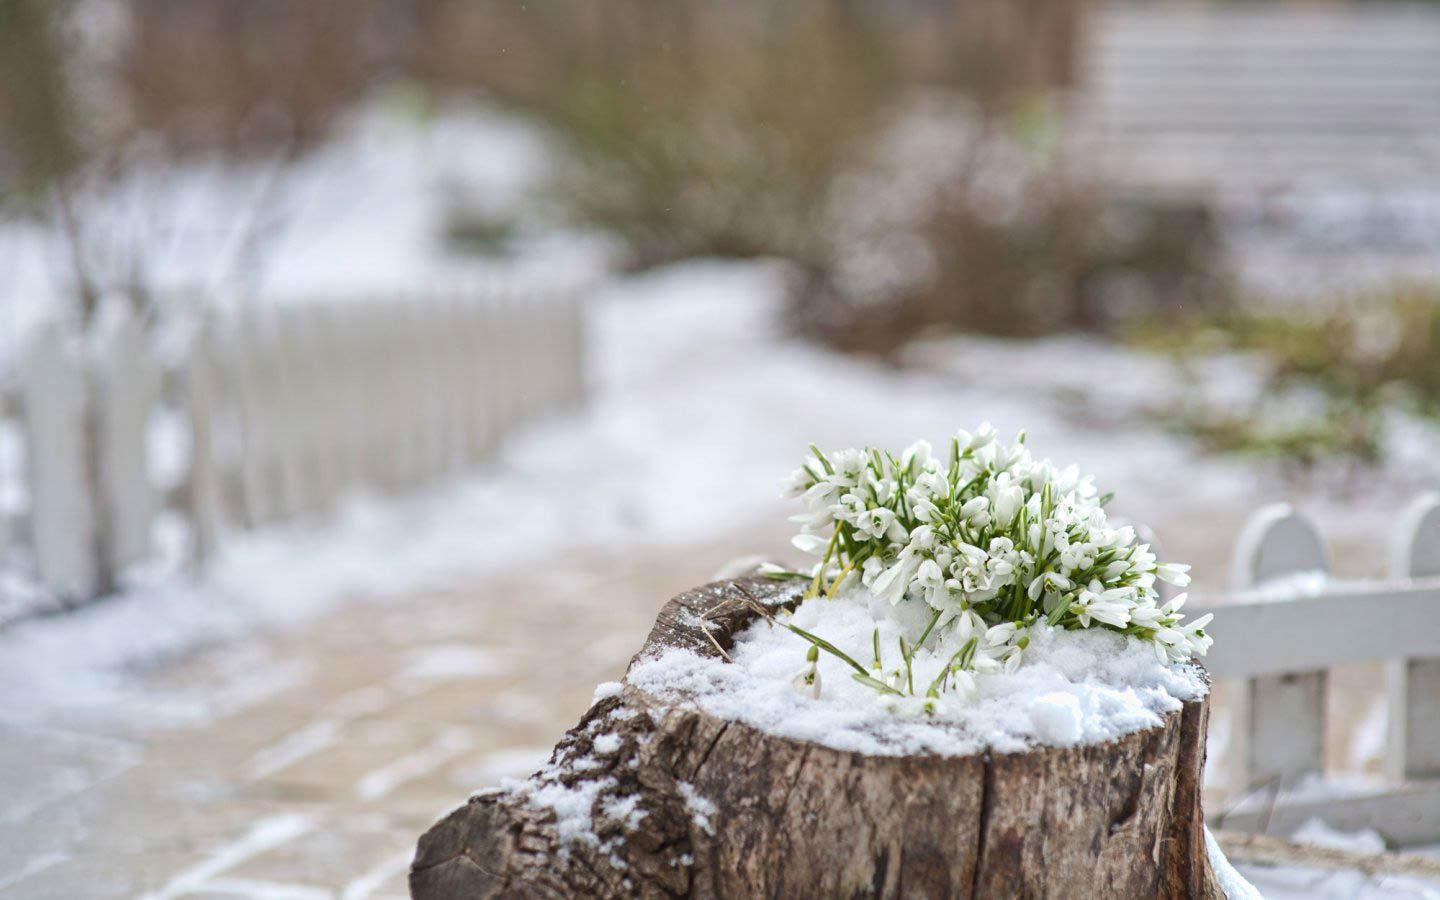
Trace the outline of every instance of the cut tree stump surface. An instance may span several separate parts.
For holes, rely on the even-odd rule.
[[[557,746],[547,767],[521,785],[477,795],[422,836],[409,879],[416,900],[500,897],[1127,897],[1222,898],[1205,851],[1200,793],[1208,701],[1202,697],[1163,717],[1162,725],[1101,744],[966,756],[871,756],[769,734],[739,722],[722,720],[689,705],[654,697],[628,684],[616,695],[599,699]],[[798,588],[761,579],[718,582],[680,595],[665,605],[637,659],[674,646],[717,657],[755,617],[755,602],[778,607],[798,602]]]

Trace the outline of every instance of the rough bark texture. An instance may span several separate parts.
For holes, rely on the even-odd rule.
[[[505,897],[1126,897],[1222,898],[1204,851],[1200,794],[1207,704],[1203,699],[1167,716],[1162,726],[1097,746],[963,757],[884,757],[845,752],[769,734],[651,697],[628,685],[620,695],[597,702],[555,748],[550,764],[520,791],[482,793],[435,825],[420,841],[409,881],[417,900]],[[755,579],[720,582],[680,595],[664,607],[641,654],[673,645],[716,656],[755,615],[751,601],[785,605],[798,597],[792,587]],[[555,809],[526,799],[540,790],[593,812],[593,833],[568,841]]]

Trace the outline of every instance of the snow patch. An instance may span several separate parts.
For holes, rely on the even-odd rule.
[[[731,650],[733,664],[676,647],[635,663],[627,677],[635,687],[677,702],[692,704],[719,718],[745,722],[766,732],[849,751],[881,755],[939,754],[968,755],[982,751],[1017,752],[1035,745],[1066,746],[1103,741],[1161,724],[1161,716],[1206,693],[1203,676],[1190,666],[1161,664],[1142,641],[1102,629],[1067,631],[1039,625],[1032,629],[1024,664],[1014,673],[980,677],[976,695],[967,701],[948,694],[934,716],[899,714],[877,692],[853,680],[848,665],[823,652],[819,661],[822,689],[819,700],[802,696],[793,689],[791,679],[803,666],[808,642],[786,629],[759,620],[738,635]],[[832,600],[813,599],[796,608],[793,623],[832,642],[857,660],[870,662],[873,631],[879,627],[881,648],[894,647],[901,633],[913,642],[925,625],[873,613],[869,592],[850,591]],[[914,654],[914,683],[928,686],[957,649],[948,634]]]
[[[1248,880],[1237,871],[1227,858],[1207,826],[1204,830],[1206,848],[1211,866],[1228,900],[1264,900],[1263,896],[1251,884]]]
[[[617,681],[607,681],[597,685],[592,696],[592,704],[597,703],[603,700],[618,696],[622,693],[623,687],[621,683]]]
[[[708,834],[714,834],[713,818],[717,811],[713,802],[699,793],[691,783],[684,781],[677,781],[677,788],[685,802],[695,827]]]
[[[1365,854],[1375,854],[1383,852],[1387,849],[1385,839],[1373,829],[1363,829],[1352,832],[1333,828],[1319,818],[1311,818],[1292,834],[1292,840],[1325,848]]]
[[[590,780],[581,780],[572,785],[555,782],[526,785],[525,792],[527,801],[534,807],[553,810],[556,818],[556,834],[564,852],[566,845],[578,842],[599,846],[600,840],[595,833],[592,811],[601,793],[616,786],[618,782],[612,776]]]

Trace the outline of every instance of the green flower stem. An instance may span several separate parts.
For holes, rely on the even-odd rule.
[[[934,628],[942,614],[940,610],[935,610],[930,621],[920,637],[916,644],[917,648],[923,646],[926,640]]]

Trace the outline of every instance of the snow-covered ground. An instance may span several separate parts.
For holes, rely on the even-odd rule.
[[[356,497],[335,520],[234,536],[205,571],[192,579],[169,571],[140,572],[122,594],[70,615],[27,622],[0,633],[0,721],[46,727],[102,720],[132,733],[215,715],[208,697],[145,687],[143,673],[204,646],[287,629],[362,599],[400,598],[425,588],[474,582],[492,572],[546,563],[577,547],[635,556],[755,530],[755,552],[788,557],[779,481],[799,462],[807,447],[902,446],[921,436],[940,443],[957,428],[991,422],[1004,433],[1026,429],[1036,454],[1078,463],[1117,495],[1113,511],[1154,529],[1168,559],[1195,563],[1196,596],[1222,591],[1234,532],[1259,502],[1285,497],[1312,511],[1337,549],[1337,571],[1351,576],[1377,573],[1394,509],[1419,488],[1440,485],[1434,430],[1414,425],[1387,464],[1359,485],[1289,484],[1266,465],[1201,456],[1183,440],[1135,421],[1135,411],[1173,383],[1168,367],[1148,357],[1073,338],[1028,343],[967,339],[926,344],[900,369],[828,352],[784,335],[781,320],[785,264],[699,262],[614,281],[590,305],[591,400],[584,409],[517,436],[490,466],[467,479],[399,500]],[[360,119],[350,137],[300,167],[284,190],[283,231],[267,249],[254,286],[264,297],[401,285],[449,271],[434,236],[455,185],[502,206],[538,174],[543,147],[531,131],[481,116],[441,120],[419,131],[384,118]],[[7,225],[0,245],[0,361],[30,324],[55,310],[54,240],[29,226]],[[179,284],[214,278],[224,286],[228,233],[197,238],[157,225],[156,268]],[[161,187],[165,221],[216,221],[208,206],[240,204],[234,188],[197,170]],[[1291,884],[1284,870],[1255,874],[1267,896],[1423,896],[1332,876]],[[590,257],[580,238],[534,238],[520,258],[540,267]],[[114,206],[115,222],[146,214],[152,194]]]

